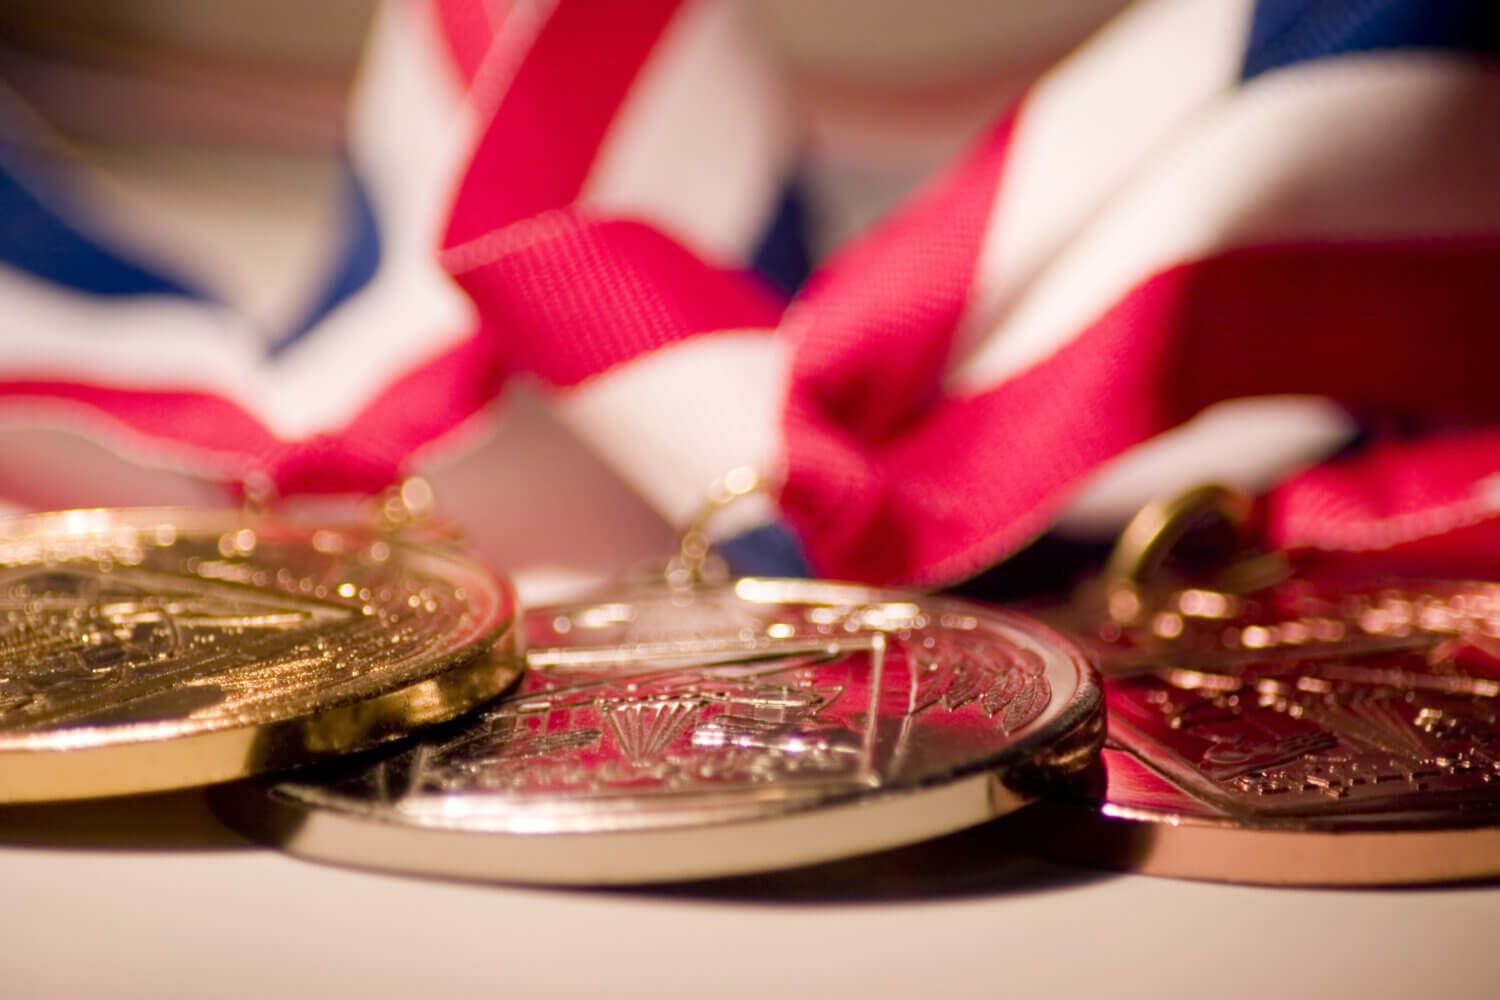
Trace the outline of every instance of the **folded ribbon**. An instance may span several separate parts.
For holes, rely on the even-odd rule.
[[[129,439],[212,476],[268,475],[283,492],[378,489],[481,413],[508,379],[542,384],[557,415],[670,520],[684,518],[711,477],[736,464],[770,466],[780,482],[778,527],[748,535],[785,554],[789,533],[821,575],[942,585],[989,567],[1047,529],[1120,456],[1224,401],[1283,395],[1330,398],[1363,424],[1369,451],[1289,479],[1267,499],[1274,539],[1292,549],[1338,553],[1484,543],[1496,557],[1500,436],[1473,427],[1496,419],[1493,281],[1500,272],[1500,75],[1489,61],[1500,35],[1484,3],[1386,1],[1351,7],[1287,0],[1156,0],[1136,6],[1034,85],[962,158],[872,231],[831,256],[789,303],[783,293],[804,267],[795,129],[735,4],[707,0],[497,6],[473,0],[386,9],[351,136],[351,169],[365,181],[382,251],[379,267],[292,344],[259,349],[234,330],[189,331],[229,323],[201,302],[117,321],[108,343],[87,327],[98,296],[32,270],[25,292],[55,325],[22,329],[0,353],[0,413],[24,422],[61,401],[88,435]],[[1345,433],[1307,426],[1286,436],[1287,461]],[[1213,440],[1184,457],[1180,475],[1191,479]],[[0,461],[0,487],[27,496]]]

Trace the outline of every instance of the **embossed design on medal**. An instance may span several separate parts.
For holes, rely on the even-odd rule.
[[[1096,823],[1074,810],[1059,809],[1056,821],[1041,824],[1051,850],[1158,874],[1271,883],[1396,883],[1490,877],[1500,870],[1500,584],[1463,581],[1374,581],[1363,585],[1292,577],[1242,594],[1198,586],[1172,588],[1140,602],[1128,588],[1094,629],[1093,644],[1105,671],[1110,740],[1102,756],[1108,772]]]
[[[517,692],[441,738],[423,739],[395,756],[314,782],[279,782],[259,804],[240,797],[226,803],[232,818],[258,829],[296,827],[287,847],[316,857],[453,875],[526,881],[637,882],[765,870],[877,849],[974,824],[1031,800],[1047,780],[1062,781],[1086,767],[1102,737],[1099,694],[1090,666],[1071,646],[1029,619],[956,602],[811,581],[745,579],[724,587],[628,592],[620,598],[535,610],[526,617],[530,669]],[[439,855],[421,833],[450,835]],[[287,825],[266,818],[269,811],[298,817]]]
[[[1317,648],[1311,624],[1338,621],[1325,606],[1314,615],[1254,623],[1226,629],[1220,641],[1244,644],[1246,632],[1258,659],[1226,670],[1168,668],[1153,676],[1125,678],[1111,685],[1108,699],[1118,740],[1207,803],[1229,815],[1253,812],[1261,822],[1284,817],[1303,827],[1399,826],[1402,813],[1411,812],[1417,824],[1443,812],[1454,818],[1500,820],[1500,725],[1500,662],[1464,639],[1443,639],[1448,630],[1425,632],[1414,622],[1390,628],[1381,625],[1382,606],[1409,609],[1414,602],[1395,591],[1343,595],[1348,632],[1360,637],[1338,639],[1336,656]],[[1446,601],[1431,593],[1418,597],[1417,604],[1463,605],[1481,597],[1482,590],[1454,585]],[[1417,648],[1393,649],[1385,639],[1396,639]]]
[[[504,586],[474,565],[367,530],[305,530],[282,523],[215,512],[97,510],[26,516],[0,523],[0,802],[82,797],[183,786],[232,778],[382,741],[424,722],[439,721],[499,692],[517,672],[511,639],[494,648],[509,628],[513,607]]]

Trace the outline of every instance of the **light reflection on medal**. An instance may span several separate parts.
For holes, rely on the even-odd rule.
[[[635,883],[743,874],[850,856],[947,833],[1009,811],[1088,766],[1102,736],[1099,692],[1092,669],[1072,646],[1028,618],[969,605],[841,584],[748,578],[726,586],[636,588],[598,601],[533,610],[526,618],[529,671],[518,693],[440,735],[420,739],[397,755],[328,770],[321,782],[301,778],[225,788],[215,802],[230,821],[301,855],[348,864],[457,877],[545,883]]]
[[[1323,581],[1289,577],[1239,592],[1196,586],[1115,589],[1102,597],[1109,611],[1072,609],[1054,619],[1081,636],[1104,670],[1110,726],[1101,781],[1092,803],[1047,804],[1024,827],[1044,852],[1158,875],[1271,884],[1398,884],[1500,877],[1500,584],[1453,581]],[[1201,493],[1177,508],[1181,516],[1213,495]]]
[[[414,726],[445,720],[504,690],[518,675],[512,594],[495,576],[464,559],[369,529],[310,529],[230,512],[163,510],[80,510],[0,520],[0,803],[93,797],[195,786],[308,762],[403,736]]]

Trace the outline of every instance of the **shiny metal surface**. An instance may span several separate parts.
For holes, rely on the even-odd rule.
[[[166,510],[82,510],[19,517],[0,522],[0,801],[17,802],[104,796],[217,782],[366,747],[448,718],[504,690],[519,672],[511,591],[491,574],[468,561],[363,530],[310,529],[222,512]]]
[[[1092,668],[1072,646],[1028,618],[962,603],[823,582],[746,579],[726,588],[641,590],[605,600],[533,610],[526,618],[530,669],[518,692],[459,726],[375,761],[333,769],[319,782],[302,779],[227,787],[215,801],[230,821],[302,855],[355,865],[468,878],[555,883],[633,883],[711,877],[781,868],[868,852],[949,832],[1009,811],[1088,765],[1102,737],[1099,690]]]
[[[1159,875],[1274,884],[1392,884],[1500,877],[1500,584],[1448,581],[1353,582],[1294,579],[1248,595],[1193,588],[1176,591],[1130,621],[1070,622],[1086,632],[1105,674],[1110,736],[1093,802],[1052,805],[1028,823],[1038,847],[1055,854]]]

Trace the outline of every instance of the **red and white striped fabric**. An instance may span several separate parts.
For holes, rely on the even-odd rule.
[[[1307,460],[1346,437],[1346,418],[1317,401],[1328,397],[1363,415],[1433,425],[1494,420],[1500,399],[1487,382],[1497,356],[1492,313],[1500,253],[1500,148],[1500,77],[1492,64],[1439,51],[1394,49],[1314,59],[1242,80],[1250,4],[1181,1],[1141,5],[1039,83],[973,153],[901,217],[830,265],[805,302],[788,417],[786,506],[818,566],[866,578],[941,581],[974,573],[1047,528],[1103,464],[1224,399],[1312,396],[1259,437],[1222,410],[1200,444],[1209,456],[1175,468],[1161,461],[1116,471],[1162,491],[1203,478],[1248,444],[1274,461]],[[1378,536],[1375,523],[1406,508],[1389,496],[1347,506],[1336,525],[1289,517],[1279,539],[1288,545],[1338,545],[1335,534]],[[1489,450],[1473,472],[1500,470],[1500,452]],[[1485,495],[1471,483],[1453,485],[1462,495]]]
[[[1381,551],[1498,523],[1495,365],[1495,281],[1500,269],[1500,74],[1481,57],[1398,18],[1310,32],[1326,42],[1297,49],[1295,0],[1156,0],[1136,6],[1043,78],[954,165],[880,226],[824,263],[790,305],[753,267],[783,205],[799,151],[775,83],[733,3],[705,0],[534,5],[451,0],[386,9],[352,120],[350,159],[370,202],[382,253],[372,275],[291,337],[260,336],[214,303],[155,292],[103,298],[7,264],[0,277],[15,308],[0,320],[0,490],[23,504],[119,502],[97,444],[155,470],[127,499],[168,498],[174,484],[266,477],[285,494],[375,490],[403,472],[453,466],[503,386],[540,386],[550,436],[560,423],[669,523],[694,509],[708,480],[736,464],[774,469],[780,507],[758,512],[789,527],[817,573],[882,581],[945,584],[989,567],[1060,521],[1082,531],[1112,523],[1144,496],[1214,475],[1265,484],[1366,434],[1397,428],[1406,438],[1290,480],[1267,501],[1276,540],[1296,549]],[[441,494],[471,524],[496,520],[496,500],[548,465],[548,455],[501,433]],[[502,554],[571,551],[580,521],[628,534],[641,519],[580,498],[594,480],[558,475],[553,528]],[[94,442],[83,475],[58,471],[66,439]]]

